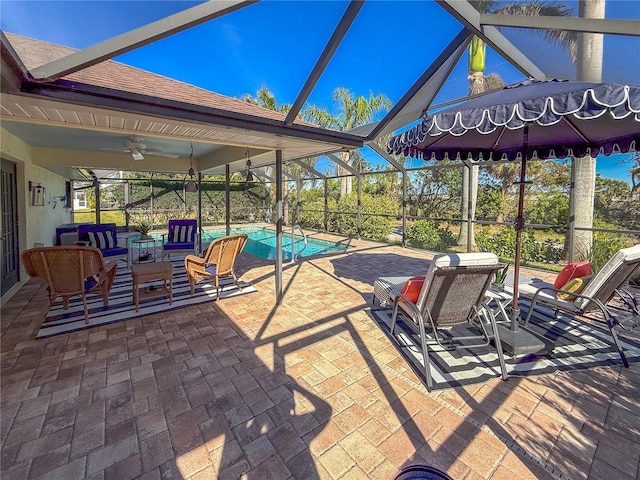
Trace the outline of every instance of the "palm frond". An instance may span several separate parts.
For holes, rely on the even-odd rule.
[[[542,1],[534,0],[526,3],[511,3],[492,11],[492,13],[499,14],[536,16],[545,16],[566,17],[575,16],[573,9],[563,2],[551,1]],[[560,46],[567,52],[572,62],[575,63],[577,56],[577,44],[578,32],[540,29],[533,30],[552,43]]]

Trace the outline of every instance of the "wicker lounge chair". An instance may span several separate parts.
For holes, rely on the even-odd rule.
[[[70,297],[81,296],[84,308],[85,323],[89,323],[89,318],[86,300],[86,295],[91,293],[102,294],[104,307],[108,307],[108,296],[114,280],[117,265],[115,261],[105,264],[100,250],[94,247],[74,246],[61,246],[59,247],[40,247],[27,250],[22,253],[22,261],[29,276],[38,277],[46,281],[48,285],[50,303],[52,306],[58,297],[62,298],[64,310],[68,309]]]
[[[592,312],[600,311],[604,318],[596,320],[602,321],[606,324],[612,336],[625,367],[629,366],[628,362],[618,340],[615,327],[631,330],[640,324],[640,313],[626,297],[627,293],[621,290],[640,266],[640,244],[631,247],[619,250],[590,280],[581,292],[570,292],[555,288],[551,284],[538,280],[528,284],[519,284],[520,297],[530,299],[532,303],[525,321],[525,326],[528,324],[535,307],[541,305],[550,308],[556,312],[561,311],[583,316]],[[622,302],[630,307],[627,311],[615,309],[609,302],[618,294]],[[569,295],[572,300],[564,300],[557,297],[558,293]]]
[[[394,296],[391,330],[392,336],[396,327],[398,312],[402,312],[407,319],[405,323],[419,336],[423,355],[425,374],[428,390],[434,386],[430,371],[429,342],[434,340],[437,344],[446,349],[485,347],[493,340],[498,354],[503,381],[507,379],[506,366],[493,312],[490,308],[482,303],[487,289],[496,271],[504,267],[493,253],[462,253],[464,254],[437,255],[430,264],[416,303],[400,293]],[[458,335],[451,327],[466,325],[477,331],[478,335]],[[446,339],[439,330],[446,329]],[[471,341],[480,343],[466,343]]]
[[[210,244],[202,258],[194,255],[189,255],[185,257],[185,268],[189,279],[191,295],[194,295],[195,285],[201,281],[209,279],[213,279],[217,294],[216,300],[220,296],[219,279],[222,277],[232,277],[236,285],[242,290],[234,272],[234,266],[237,255],[241,252],[245,245],[248,237],[246,234],[221,237],[215,240]]]
[[[168,225],[168,232],[166,241],[163,233],[163,247],[162,256],[164,261],[165,255],[168,259],[172,253],[191,254],[197,253],[199,244],[199,237],[197,234],[198,227],[197,220],[186,219],[182,220],[169,220]]]

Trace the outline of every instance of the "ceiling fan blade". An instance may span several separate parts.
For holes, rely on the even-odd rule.
[[[100,148],[100,150],[106,151],[110,151],[124,153],[130,153],[130,150],[121,148],[120,149],[114,148]]]
[[[147,149],[143,150],[143,153],[155,156],[170,158],[179,158],[179,155],[172,154],[163,152],[157,149]]]
[[[131,153],[133,160],[139,161],[140,160],[144,160],[144,156],[143,155],[140,151],[132,149],[131,152]]]

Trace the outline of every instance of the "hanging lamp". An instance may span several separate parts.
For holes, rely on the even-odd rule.
[[[251,165],[250,152],[248,147],[247,146],[245,154],[247,171],[246,182],[247,184],[254,181],[254,179],[253,175],[251,171]]]
[[[185,191],[190,193],[194,193],[198,191],[198,187],[193,178],[195,174],[192,163],[193,151],[193,147],[192,142],[190,142],[191,150],[189,158],[190,164],[190,168],[188,171],[190,178],[185,187]]]

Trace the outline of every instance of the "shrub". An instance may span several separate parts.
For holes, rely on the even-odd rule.
[[[605,232],[594,232],[593,237],[593,243],[587,259],[591,262],[593,272],[599,271],[604,265],[618,250],[632,246],[635,242],[628,235]],[[594,228],[602,228],[615,229],[617,226],[598,220],[594,222]]]
[[[477,246],[480,251],[492,252],[504,259],[515,259],[516,232],[514,228],[502,228],[498,230],[487,228],[477,232],[475,236]],[[521,237],[521,261],[529,262],[557,263],[561,258],[563,253],[563,246],[552,241],[548,240],[541,242],[535,240],[535,233],[531,230],[523,230]]]
[[[360,236],[375,240],[386,241],[388,237],[393,231],[395,224],[395,218],[398,214],[399,208],[397,204],[386,197],[361,194],[361,223]],[[340,198],[335,207],[330,204],[330,230],[346,235],[357,236],[357,195],[353,193]]]
[[[444,252],[457,243],[457,237],[447,228],[440,228],[437,223],[429,220],[418,220],[408,225],[407,230],[407,237],[409,245],[419,248],[440,252]]]

